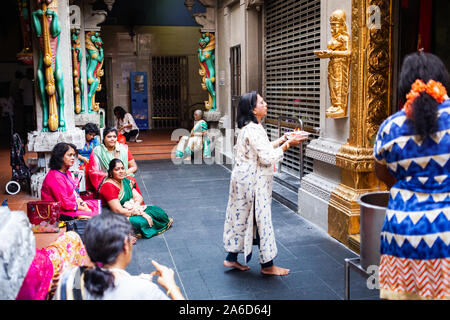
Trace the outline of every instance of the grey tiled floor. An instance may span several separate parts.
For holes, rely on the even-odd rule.
[[[287,300],[342,300],[344,296],[344,259],[355,257],[356,255],[316,226],[310,223],[277,201],[272,202],[272,215],[279,254],[274,261],[277,265],[291,269],[291,273],[285,277],[260,275],[257,249],[255,245],[253,257],[249,264],[251,270],[244,272],[226,269],[222,264],[226,254],[222,245],[223,226],[228,197],[230,171],[221,165],[191,164],[174,165],[171,160],[138,161],[139,170],[136,177],[146,203],[162,207],[174,220],[174,226],[163,234],[151,239],[139,239],[134,247],[132,260],[127,270],[132,274],[148,273],[154,270],[151,261],[153,259],[175,270],[176,280],[186,298],[194,300],[224,299],[229,300],[247,299],[252,300],[282,299]],[[366,279],[355,272],[351,272],[351,299],[378,299],[379,291],[367,289]],[[242,254],[239,259],[242,263]]]

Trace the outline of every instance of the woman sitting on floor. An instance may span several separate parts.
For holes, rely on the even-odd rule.
[[[168,217],[166,213],[160,208],[156,206],[148,206],[144,204],[143,198],[140,193],[136,190],[134,182],[126,177],[126,172],[123,162],[119,159],[113,159],[109,165],[108,174],[101,186],[99,192],[100,196],[109,206],[113,212],[127,216],[132,225],[142,237],[149,238],[162,233],[172,226],[173,219]]]
[[[155,270],[148,274],[132,275],[125,271],[132,258],[133,244],[132,227],[124,216],[115,214],[106,214],[94,218],[88,222],[83,238],[86,249],[93,266],[86,269],[75,268],[69,269],[62,275],[55,296],[54,300],[170,300],[185,300],[176,283],[173,270],[152,260]],[[157,284],[161,286],[166,292],[162,291]],[[78,291],[77,295],[72,293]]]
[[[138,168],[136,163],[126,144],[117,143],[117,137],[118,133],[117,129],[109,127],[105,129],[103,133],[103,143],[95,148],[94,149],[90,156],[88,164],[88,172],[89,182],[87,188],[92,186],[94,190],[98,191],[101,183],[107,175],[107,173],[110,161],[115,158],[120,159],[124,165],[127,178],[128,178],[136,184],[137,191],[141,193],[137,185],[134,175]]]
[[[87,254],[83,243],[78,233],[71,231],[61,234],[55,241],[45,248],[41,249],[36,249],[34,258],[28,270],[16,299],[17,300],[46,300],[51,299],[57,287],[61,275],[65,270],[80,266],[89,266],[91,263]]]
[[[97,200],[83,200],[78,193],[78,181],[75,180],[69,168],[73,166],[77,152],[76,146],[72,144],[62,142],[55,145],[52,151],[49,163],[50,170],[47,174],[43,182],[41,192],[41,200],[46,201],[52,201],[59,202],[61,206],[60,220],[70,220],[80,218],[89,218],[98,215],[101,211],[101,201]]]

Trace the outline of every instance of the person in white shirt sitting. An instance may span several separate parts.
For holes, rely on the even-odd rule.
[[[133,139],[137,142],[137,137],[139,133],[139,128],[138,128],[134,119],[132,115],[124,110],[121,106],[116,106],[114,109],[115,121],[117,130],[123,135],[125,136],[127,142]]]

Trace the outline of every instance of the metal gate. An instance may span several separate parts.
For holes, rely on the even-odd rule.
[[[176,128],[180,127],[181,113],[185,108],[187,100],[187,57],[183,56],[152,56],[152,127],[156,129]]]
[[[299,127],[299,121],[289,120],[289,118],[302,120],[304,130],[310,132],[309,141],[318,138],[320,123],[320,59],[313,54],[313,50],[320,49],[320,0],[266,0],[265,5],[265,56],[264,95],[269,107],[265,122],[268,133],[272,139],[278,137],[278,120],[282,117],[281,125],[282,133]],[[299,148],[292,148],[286,152],[282,165],[282,171],[298,176],[301,171],[299,157],[301,157]],[[305,156],[303,151],[303,175],[312,172],[313,160]],[[304,149],[307,143],[303,143]]]

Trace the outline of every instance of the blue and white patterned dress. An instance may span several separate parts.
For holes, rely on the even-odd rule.
[[[397,180],[390,192],[390,197],[385,219],[381,234],[381,257],[379,274],[380,278],[380,297],[388,299],[450,299],[450,177],[450,100],[445,100],[438,108],[438,131],[422,140],[417,135],[410,119],[407,119],[404,111],[399,111],[383,122],[379,129],[374,148],[375,160],[387,166],[388,170]]]

